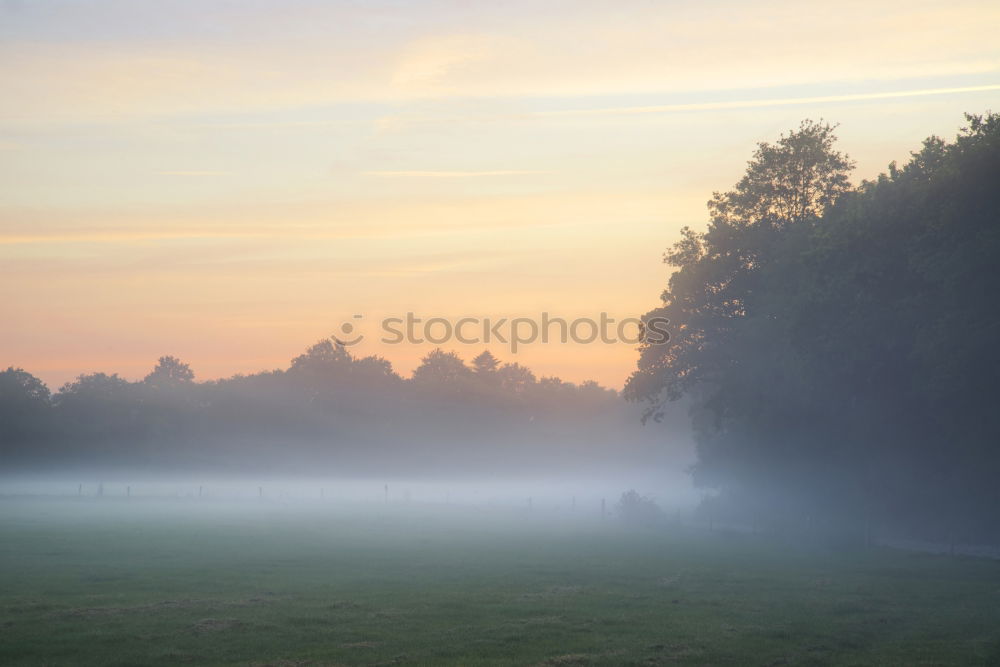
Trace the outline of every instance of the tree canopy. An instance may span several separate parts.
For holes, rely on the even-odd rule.
[[[477,355],[469,366],[457,353],[436,349],[427,353],[408,379],[397,374],[389,361],[377,356],[356,357],[334,339],[322,339],[291,360],[288,368],[198,383],[190,366],[174,356],[163,356],[140,382],[101,372],[81,375],[52,394],[40,380],[20,368],[0,372],[0,441],[8,468],[54,465],[128,466],[164,470],[196,466],[222,470],[278,469],[338,472],[468,468],[489,469],[512,465],[565,466],[564,451],[567,447],[581,455],[572,464],[619,460],[628,442],[650,439],[636,424],[635,411],[614,392],[591,382],[575,385],[556,378],[537,379],[532,371],[516,363],[504,363],[487,350]]]
[[[685,395],[693,399],[692,420],[698,440],[697,483],[718,490],[735,511],[844,519],[873,517],[899,525],[918,522],[977,532],[997,531],[994,507],[1000,499],[1000,416],[991,403],[1000,375],[1000,315],[993,304],[1000,276],[1000,115],[967,116],[968,124],[952,143],[931,136],[902,168],[892,163],[886,173],[853,189],[847,184],[852,161],[837,150],[833,126],[807,121],[774,144],[760,144],[743,177],[731,192],[716,193],[708,205],[711,222],[703,233],[687,228],[664,260],[675,267],[660,306],[646,315],[670,318],[673,336],[667,345],[645,345],[624,394],[648,404],[647,416],[657,417],[665,403]]]

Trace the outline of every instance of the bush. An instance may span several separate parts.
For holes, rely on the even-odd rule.
[[[652,498],[641,495],[633,489],[623,493],[615,508],[616,514],[620,520],[632,524],[649,526],[661,523],[664,515],[661,509]]]

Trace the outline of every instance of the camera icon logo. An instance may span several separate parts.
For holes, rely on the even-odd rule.
[[[348,338],[356,331],[356,325],[349,321],[342,323],[339,328],[339,332],[343,335],[336,335],[332,336],[335,342],[341,346],[348,347],[355,345],[363,340],[364,335],[359,333],[354,338]],[[358,320],[364,317],[360,314],[354,314],[353,319]]]

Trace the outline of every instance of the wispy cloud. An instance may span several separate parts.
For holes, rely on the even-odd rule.
[[[928,77],[988,75],[1000,66],[995,32],[1000,6],[989,0],[953,0],[948,3],[854,0],[812,4],[808,12],[791,0],[778,0],[766,12],[745,3],[727,3],[727,21],[719,22],[716,9],[704,3],[640,3],[623,13],[612,3],[587,3],[571,16],[523,1],[509,3],[509,22],[498,23],[487,9],[469,10],[460,26],[439,25],[438,21],[400,20],[389,30],[365,3],[325,3],[314,12],[300,13],[276,5],[263,12],[270,20],[255,22],[233,9],[234,38],[220,42],[197,30],[167,39],[109,39],[49,40],[35,33],[72,28],[72,11],[51,16],[39,8],[35,20],[16,25],[3,44],[4,58],[18,65],[0,69],[0,122],[21,126],[43,123],[116,122],[134,116],[156,119],[324,107],[348,103],[421,104],[429,100],[453,100],[660,94],[668,92],[805,85]],[[442,7],[412,11],[413,15],[448,17]],[[358,30],[370,21],[379,21],[377,34]]]
[[[231,172],[225,171],[199,170],[168,170],[155,172],[157,175],[168,176],[196,177],[209,176],[219,176],[232,174]]]
[[[531,112],[535,117],[560,116],[652,114],[678,112],[737,109],[812,104],[850,102],[886,99],[970,93],[1000,90],[1000,83],[974,86],[897,91],[804,97],[688,103],[681,104],[557,110]]]
[[[81,243],[119,244],[180,240],[211,239],[242,239],[252,235],[240,233],[183,231],[179,232],[139,232],[126,231],[122,232],[85,232],[70,234],[56,234],[40,235],[16,234],[0,235],[0,246],[15,245],[74,244]]]
[[[457,178],[480,177],[536,175],[553,173],[545,170],[496,170],[474,171],[448,171],[426,170],[387,170],[385,171],[365,171],[362,175],[380,177],[407,177],[430,178]]]

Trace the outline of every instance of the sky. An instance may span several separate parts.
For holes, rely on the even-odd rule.
[[[435,345],[382,344],[379,323],[385,317],[460,318],[633,317],[655,307],[670,273],[661,256],[685,225],[704,227],[709,196],[736,183],[757,141],[772,141],[807,117],[839,123],[840,147],[858,162],[854,181],[875,176],[933,134],[953,138],[968,112],[1000,111],[1000,4],[990,1],[920,2],[527,2],[87,1],[7,0],[0,3],[0,367],[23,367],[56,388],[80,374],[100,370],[139,380],[166,353],[189,362],[200,380],[287,366],[290,359],[350,321],[364,338],[351,352],[383,355],[405,374]],[[452,342],[442,345],[469,359],[487,346],[498,356],[571,381],[591,378],[618,389],[633,369],[637,355],[632,344],[533,344],[518,349]]]

